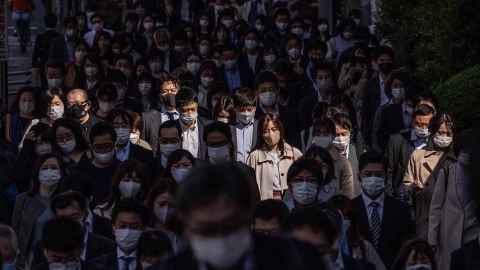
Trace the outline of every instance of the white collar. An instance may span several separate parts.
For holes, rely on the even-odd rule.
[[[132,253],[130,255],[126,255],[118,246],[117,249],[117,259],[120,259],[124,257],[130,257],[136,259],[137,257],[137,250],[136,250]]]
[[[181,120],[179,121],[183,132],[189,130],[194,131],[196,130],[198,126],[198,122],[196,118],[194,124],[192,127],[188,128]]]
[[[364,201],[366,207],[369,207],[370,205],[374,200],[373,200],[367,196],[362,192],[362,197]],[[385,194],[383,191],[379,198],[378,198],[374,201],[376,202],[381,206],[383,207],[385,198]]]
[[[380,80],[380,86],[384,81],[386,83],[387,82],[391,75],[390,74],[389,78],[387,78],[387,80],[383,80],[382,76],[381,75],[380,73],[378,76]]]

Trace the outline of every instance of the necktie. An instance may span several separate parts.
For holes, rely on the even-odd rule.
[[[168,116],[169,120],[174,120],[174,113],[170,112],[166,112],[167,116]]]
[[[370,206],[374,208],[373,209],[371,216],[371,230],[374,248],[378,248],[380,234],[381,226],[381,221],[380,216],[377,210],[377,208],[379,205],[379,203],[374,201],[370,203]]]
[[[124,260],[123,269],[121,270],[130,270],[129,264],[135,259],[133,257],[129,257],[123,256],[125,257],[122,257],[123,262]]]

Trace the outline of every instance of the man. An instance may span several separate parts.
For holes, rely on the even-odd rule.
[[[357,217],[359,233],[364,236],[366,240],[372,243],[386,268],[390,269],[404,241],[408,240],[412,236],[411,227],[411,213],[408,205],[385,194],[384,189],[388,164],[386,158],[378,151],[373,150],[365,153],[359,158],[359,170],[358,177],[362,187],[362,194],[353,199],[354,206]]]
[[[188,247],[176,254],[167,257],[155,265],[153,269],[171,270],[182,269],[283,269],[323,269],[321,259],[315,255],[314,249],[301,245],[290,239],[260,237],[252,234],[250,228],[254,204],[252,194],[252,187],[247,175],[233,163],[226,163],[222,165],[208,165],[199,167],[191,173],[180,191],[177,198],[176,210],[184,225],[184,233],[188,238]]]
[[[137,242],[139,237],[146,227],[149,221],[149,212],[147,207],[133,198],[128,198],[117,202],[113,209],[112,216],[112,228],[118,246],[116,250],[101,256],[89,262],[88,265],[97,264],[105,266],[111,270],[131,270],[136,269],[139,258],[137,258]]]
[[[139,145],[133,144],[130,141],[130,135],[133,129],[133,117],[126,111],[119,108],[115,108],[106,116],[105,121],[111,124],[116,131],[117,139],[115,144],[115,148],[116,158],[120,161],[131,160],[135,160],[145,164],[153,159],[153,152],[144,148]]]
[[[248,67],[239,66],[237,63],[238,50],[236,46],[232,44],[226,44],[223,48],[221,54],[223,65],[219,67],[217,74],[220,81],[226,82],[230,91],[240,87],[247,87],[252,88],[254,79],[252,68]]]
[[[409,159],[414,150],[421,149],[427,145],[427,137],[424,130],[428,130],[430,120],[435,114],[435,110],[428,105],[419,105],[414,110],[412,114],[411,125],[411,129],[401,133],[397,133],[390,136],[387,144],[386,153],[388,160],[387,180],[386,191],[388,195],[392,195],[402,200],[405,199],[402,186]]]
[[[47,62],[45,66],[46,71],[45,72],[46,77],[47,81],[47,85],[46,89],[57,88],[61,90],[62,90],[63,94],[67,95],[71,89],[71,88],[65,85],[64,82],[65,75],[66,73],[64,61],[53,59]]]
[[[266,16],[267,16],[267,12],[264,4],[263,1],[251,0],[247,0],[243,5],[245,11],[246,17],[245,19],[247,20],[249,26],[251,27],[255,27],[255,22],[257,18],[258,15],[262,14]]]
[[[275,235],[280,229],[281,225],[289,214],[289,211],[285,203],[271,199],[267,199],[258,203],[255,208],[253,226],[253,231],[258,234],[267,236],[270,235]]]
[[[87,27],[92,28],[92,30],[84,35],[84,38],[87,43],[91,46],[93,46],[95,36],[97,32],[104,31],[108,32],[112,37],[115,33],[112,30],[104,28],[104,18],[102,14],[98,13],[95,13],[90,17],[91,27],[89,26]],[[88,11],[87,13],[87,18],[88,16]]]
[[[100,203],[106,201],[110,193],[111,185],[111,180],[116,172],[118,166],[120,162],[115,156],[115,143],[117,140],[117,134],[113,126],[110,123],[102,122],[93,125],[90,134],[90,142],[94,155],[92,159],[85,159],[73,164],[70,169],[70,173],[77,172],[85,172],[92,179],[94,192],[92,201],[89,208],[93,209]]]
[[[102,236],[94,234],[88,231],[85,226],[85,222],[88,215],[86,200],[81,193],[74,191],[70,192],[62,193],[52,198],[50,206],[55,218],[62,217],[68,217],[79,222],[82,226],[84,237],[83,242],[84,246],[80,258],[84,263],[102,255],[115,250],[116,246],[115,242]],[[39,241],[35,247],[32,265],[37,265],[41,263],[47,263],[46,257],[43,253],[42,247]]]
[[[291,33],[286,35],[284,43],[284,50],[281,51],[286,52],[285,58],[289,61],[291,69],[294,73],[293,74],[297,76],[305,71],[303,68],[308,61],[308,58],[304,57],[302,54],[303,41],[301,36]],[[302,24],[303,26],[303,20],[299,19]]]
[[[279,117],[285,129],[285,140],[291,145],[301,150],[301,145],[300,132],[298,126],[299,119],[297,110],[280,104],[277,102],[279,89],[278,80],[274,73],[268,71],[262,71],[255,79],[254,88],[258,94],[259,100],[255,115],[255,119],[260,119],[260,117],[267,113],[274,113]]]
[[[288,31],[288,27],[290,20],[290,11],[286,8],[282,7],[275,10],[274,17],[275,28],[266,34],[265,39],[264,46],[274,46],[277,52],[282,52],[282,47],[281,45],[284,38],[285,38]]]
[[[207,15],[209,19],[209,25],[213,27],[214,28],[220,23],[219,16],[220,12],[225,9],[226,3],[228,1],[224,0],[214,0],[213,3],[213,8],[211,8],[208,10],[207,11]]]
[[[327,52],[328,52],[328,48],[326,43],[320,40],[315,39],[310,42],[308,49],[308,53],[309,61],[304,62],[302,67],[305,71],[298,76],[298,81],[303,84],[306,91],[298,93],[296,91],[292,91],[293,96],[289,94],[289,99],[298,99],[298,103],[304,97],[319,90],[316,83],[315,77],[312,77],[311,72],[312,68],[320,61],[323,61]]]
[[[143,107],[140,101],[137,100],[132,97],[126,95],[128,82],[126,77],[124,73],[120,69],[110,70],[108,75],[104,81],[111,83],[116,87],[117,91],[117,98],[115,107],[124,109],[125,110],[131,110],[135,112],[140,115],[143,111]]]
[[[375,113],[379,107],[389,102],[388,98],[385,93],[385,86],[393,70],[393,64],[395,60],[395,53],[389,46],[381,46],[374,52],[374,61],[379,67],[379,76],[368,80],[365,84],[362,101],[361,120],[361,130],[366,143],[371,150],[373,144],[372,139],[372,127]]]
[[[229,40],[232,44],[236,46],[238,45],[237,30],[235,26],[236,11],[235,9],[235,12],[233,7],[227,7],[219,13],[219,18],[218,18],[222,24],[226,26],[228,30],[227,34],[228,36],[227,40]]]
[[[198,99],[197,95],[193,89],[186,87],[180,89],[175,97],[175,104],[180,116],[179,121],[182,131],[182,149],[188,150],[192,154],[194,158],[205,159],[206,147],[202,138],[204,127],[212,121],[199,117],[198,116]]]
[[[74,89],[67,94],[67,115],[72,118],[81,125],[83,135],[88,141],[91,128],[94,124],[101,122],[100,118],[90,113],[91,103],[88,99],[88,96],[85,90],[79,89]]]
[[[162,28],[159,28],[159,29],[155,31],[153,36],[155,47],[163,51],[165,55],[165,59],[163,67],[163,70],[169,73],[173,71],[180,66],[180,63],[176,61],[180,59],[175,59],[175,57],[172,52],[173,50],[170,46],[171,40],[171,36],[170,32],[166,29]],[[151,73],[154,73],[153,69]]]
[[[116,70],[120,70],[125,76],[127,78],[127,82],[125,84],[127,87],[127,89],[131,89],[134,83],[131,79],[132,69],[133,71],[134,65],[133,58],[131,55],[124,53],[120,53],[115,56],[114,62],[114,66]]]
[[[259,74],[263,67],[262,65],[263,57],[262,58],[263,52],[263,48],[259,46],[259,42],[261,39],[261,33],[256,30],[254,27],[245,31],[244,35],[245,43],[246,50],[240,52],[238,62],[238,66],[250,67],[252,70],[254,75]]]
[[[157,150],[157,140],[159,132],[159,128],[161,124],[169,120],[179,120],[179,114],[175,107],[175,96],[180,88],[181,86],[181,81],[176,76],[170,75],[166,75],[161,78],[158,84],[159,86],[159,99],[162,104],[160,108],[156,108],[142,114],[142,118],[144,119],[144,128],[141,133],[141,138],[149,143],[155,153]]]
[[[257,106],[257,96],[255,92],[247,87],[237,90],[233,93],[232,97],[236,114],[235,125],[230,126],[233,137],[233,141],[236,151],[236,160],[245,163],[249,154],[257,143],[258,121],[254,118]]]
[[[49,54],[49,59],[55,59],[62,60],[65,64],[70,63],[75,61],[75,53],[74,48],[76,43],[80,41],[84,41],[83,37],[77,37],[77,24],[78,24],[76,19],[72,17],[66,17],[63,22],[65,30],[65,35],[53,39]]]
[[[37,35],[34,46],[32,55],[32,59],[31,68],[39,68],[41,83],[42,87],[43,86],[47,85],[47,81],[44,75],[45,73],[45,65],[49,58],[49,52],[51,44],[53,39],[61,35],[55,30],[58,20],[56,15],[52,13],[47,13],[44,17],[44,21],[46,28],[45,32]]]
[[[18,247],[17,238],[14,230],[10,227],[4,224],[0,224],[0,253],[2,257],[0,259],[3,263],[3,269],[16,269],[15,267],[17,256],[18,251]]]

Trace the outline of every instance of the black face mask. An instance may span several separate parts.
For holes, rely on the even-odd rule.
[[[175,107],[175,95],[171,93],[168,94],[162,97],[162,103],[164,107]]]
[[[73,118],[80,119],[86,115],[88,113],[85,111],[85,107],[87,106],[87,104],[83,105],[78,105],[76,104],[69,108],[68,109],[68,116]]]
[[[386,74],[390,74],[393,70],[393,63],[382,63],[378,64],[379,69],[381,73]]]

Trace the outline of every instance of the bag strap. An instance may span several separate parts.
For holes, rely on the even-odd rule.
[[[445,182],[445,190],[447,190],[448,184],[449,170],[449,166],[448,166],[444,168],[443,167]]]
[[[293,146],[289,146],[291,147],[292,155],[292,160],[291,158],[292,162],[295,162],[296,159],[295,159]]]

